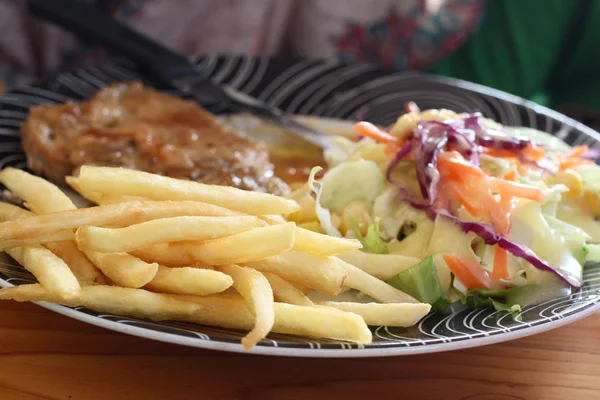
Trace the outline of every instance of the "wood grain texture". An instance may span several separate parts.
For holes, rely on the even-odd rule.
[[[0,306],[0,400],[64,399],[84,400],[107,399],[175,399],[264,400],[384,399],[503,400],[525,399],[530,400],[600,399],[600,315],[595,315],[572,325],[532,337],[496,345],[454,352],[415,356],[371,359],[297,359],[242,355],[193,349],[136,338],[98,328],[58,315],[34,305],[2,302]]]

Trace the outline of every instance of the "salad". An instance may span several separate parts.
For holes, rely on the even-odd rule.
[[[529,128],[503,126],[478,114],[460,114],[447,110],[420,110],[412,102],[391,128],[383,129],[365,121],[356,123],[355,128],[359,141],[337,136],[334,146],[325,153],[328,169],[325,173],[314,168],[308,186],[313,192],[313,197],[296,199],[315,208],[303,216],[304,226],[335,236],[360,239],[364,247],[339,256],[441,312],[458,300],[470,307],[490,305],[499,310],[519,311],[521,307],[570,293],[582,286],[582,272],[587,262],[600,260],[600,225],[596,220],[600,215],[600,168],[592,160],[600,154],[585,146],[572,148],[552,135]]]

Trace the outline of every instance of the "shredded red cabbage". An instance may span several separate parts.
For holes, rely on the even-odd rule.
[[[499,132],[497,132],[492,129],[483,127],[481,123],[481,114],[477,113],[461,120],[457,120],[457,124],[462,124],[464,128],[469,129],[474,131],[476,136],[475,140],[477,144],[483,147],[512,150],[513,149],[522,149],[528,146],[532,142],[528,139],[524,138],[519,138],[503,135]],[[486,135],[486,133],[491,133],[496,132],[495,136]],[[501,138],[497,136],[504,136]]]
[[[412,150],[415,154],[417,179],[423,197],[431,204],[435,202],[437,195],[437,185],[439,181],[439,173],[437,169],[437,155],[449,146],[475,165],[479,165],[479,156],[481,152],[481,147],[485,147],[501,149],[522,149],[532,143],[529,139],[511,137],[497,132],[493,135],[488,135],[496,131],[485,127],[481,123],[481,114],[477,113],[467,117],[447,122],[439,121],[419,121],[413,131],[412,142],[410,146],[406,145],[398,152],[388,167],[387,176],[390,182],[393,168]],[[518,156],[522,162],[534,165],[547,172],[553,173],[537,163],[522,156]]]
[[[413,147],[413,141],[408,141],[396,154],[388,166],[386,173],[386,178],[390,183],[394,183],[391,176],[394,169],[398,164],[401,161],[412,151]]]
[[[581,156],[582,158],[593,159],[600,157],[600,149],[596,148],[590,148]]]

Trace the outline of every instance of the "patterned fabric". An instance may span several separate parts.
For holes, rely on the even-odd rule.
[[[353,0],[80,0],[90,4],[183,54],[190,56],[201,54],[289,54],[311,58],[335,58],[347,62],[376,62],[398,70],[427,67],[461,45],[474,30],[483,10],[484,0],[379,0],[375,1]],[[28,14],[23,0],[0,0],[0,80],[13,87],[61,70],[72,70],[107,57],[109,53],[100,47],[80,40],[57,27],[41,22]]]

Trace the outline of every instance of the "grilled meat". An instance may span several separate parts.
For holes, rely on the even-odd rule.
[[[81,165],[97,165],[126,167],[178,178],[198,181],[210,184],[228,185],[255,191],[262,191],[282,195],[289,191],[288,186],[273,174],[273,168],[266,147],[247,136],[219,123],[215,118],[195,103],[162,93],[136,82],[111,85],[101,90],[92,98],[79,104],[69,103],[51,106],[37,106],[32,108],[28,119],[21,129],[22,142],[30,169],[58,183],[64,183],[65,176],[73,174]]]

